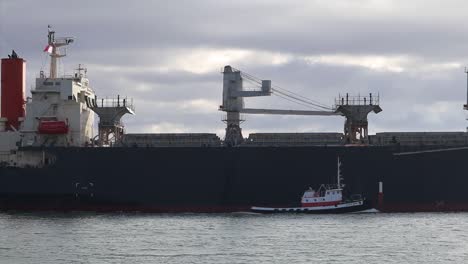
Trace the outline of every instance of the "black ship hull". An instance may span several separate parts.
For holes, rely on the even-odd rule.
[[[139,148],[123,147],[101,148],[33,148],[20,150],[38,153],[51,158],[42,168],[26,167],[0,167],[0,210],[64,210],[176,212],[220,212],[249,211],[251,206],[286,207],[297,204],[304,190],[336,179],[336,162],[338,155],[343,164],[342,171],[348,194],[360,194],[368,200],[371,206],[383,211],[468,211],[468,194],[465,190],[468,183],[466,172],[468,168],[468,148],[400,153],[393,147],[322,147],[197,147]],[[379,182],[383,183],[384,189],[383,200],[378,200]]]

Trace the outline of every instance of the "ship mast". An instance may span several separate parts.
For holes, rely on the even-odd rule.
[[[465,66],[465,73],[467,76],[467,97],[466,101],[467,100],[465,104],[464,105],[464,110],[468,110],[468,70]],[[467,128],[467,133],[468,131],[468,126]]]
[[[66,46],[73,42],[73,38],[71,37],[57,38],[56,40],[55,35],[55,31],[51,30],[51,26],[49,24],[48,29],[48,45],[45,49],[44,51],[49,53],[50,57],[51,57],[50,64],[50,71],[49,78],[57,78],[57,64],[58,58],[64,57],[66,56],[66,52],[60,53],[58,48],[61,47]]]

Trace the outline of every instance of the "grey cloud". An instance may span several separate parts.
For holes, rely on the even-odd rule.
[[[225,125],[220,121],[223,114],[214,108],[212,113],[156,107],[161,102],[181,103],[185,101],[201,99],[221,102],[222,76],[214,68],[212,72],[197,74],[179,69],[164,71],[137,69],[163,64],[178,56],[179,49],[244,49],[261,52],[268,51],[301,56],[336,54],[377,55],[404,55],[422,58],[417,64],[454,62],[463,63],[468,59],[465,46],[468,41],[468,28],[464,11],[468,5],[465,1],[378,1],[324,1],[140,1],[136,5],[125,1],[78,1],[66,3],[62,1],[16,1],[0,0],[0,53],[3,57],[13,48],[28,61],[28,87],[44,63],[42,50],[45,45],[47,24],[54,25],[59,35],[78,37],[64,63],[69,68],[78,63],[89,64],[89,75],[92,84],[99,95],[125,95],[136,98],[137,116],[124,118],[129,132],[143,132],[153,125],[163,123],[179,124],[189,131],[210,132],[222,130]],[[371,131],[394,130],[463,130],[466,122],[461,108],[466,96],[465,79],[461,69],[435,70],[424,72],[399,72],[378,71],[353,65],[310,64],[303,60],[295,58],[283,64],[272,65],[241,61],[235,66],[264,79],[271,79],[274,84],[329,105],[339,93],[380,93],[384,112],[370,116]],[[249,116],[243,126],[245,131],[342,131],[343,120],[339,118],[305,117]],[[253,107],[276,108],[300,108],[276,97],[246,99],[246,104]],[[439,119],[428,118],[438,113],[424,112],[424,106],[430,107],[439,101],[451,105],[450,112],[441,112]],[[112,71],[103,70],[106,66],[117,67]]]
[[[351,53],[360,54],[413,54],[427,57],[455,59],[463,53],[468,37],[468,29],[464,14],[460,12],[467,3],[460,1],[444,1],[443,6],[437,1],[414,1],[414,5],[406,1],[381,1],[392,6],[381,12],[375,4],[365,8],[372,1],[361,1],[349,6],[326,4],[322,1],[249,1],[232,3],[224,1],[141,1],[130,6],[127,1],[83,1],[66,4],[60,1],[42,1],[38,2],[12,1],[3,7],[8,9],[2,21],[6,28],[15,28],[17,32],[26,32],[36,41],[38,34],[42,36],[47,24],[55,24],[58,30],[78,37],[81,47],[88,52],[100,52],[104,49],[125,49],[139,57],[145,56],[138,49],[157,48],[207,46],[212,47],[232,47],[309,54]],[[32,46],[20,41],[24,34],[8,34],[11,39],[7,41],[25,49]],[[26,19],[17,17],[26,9],[40,9],[39,5],[48,7],[46,12],[31,12]]]

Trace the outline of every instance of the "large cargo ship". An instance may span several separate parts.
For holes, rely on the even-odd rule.
[[[371,112],[380,113],[379,98],[371,95],[362,97],[339,96],[332,108],[316,104],[304,97],[272,86],[270,80],[261,80],[228,66],[223,68],[223,100],[219,110],[226,112],[226,134],[223,140],[215,134],[126,134],[120,118],[126,114],[134,114],[133,100],[127,98],[103,99],[97,97],[91,88],[84,68],[80,66],[72,76],[57,75],[57,60],[65,55],[61,49],[73,42],[73,38],[55,38],[55,32],[49,29],[48,44],[44,51],[50,53],[50,72],[46,75],[42,70],[30,97],[25,101],[25,61],[14,53],[2,60],[0,136],[0,210],[66,210],[177,212],[228,212],[249,210],[253,205],[271,207],[298,207],[303,191],[336,178],[336,159],[341,159],[341,171],[345,176],[343,192],[347,194],[360,194],[375,207],[384,212],[407,211],[468,211],[468,193],[465,189],[468,184],[468,135],[464,132],[408,132],[367,134],[367,115]],[[253,133],[244,138],[241,128],[241,114],[330,115],[341,115],[346,119],[343,133]],[[244,107],[243,97],[268,96],[275,93],[280,96],[316,106],[315,110],[253,109]],[[243,88],[243,81],[258,83],[258,89],[248,90]],[[93,124],[95,115],[99,116],[98,131],[94,133]]]

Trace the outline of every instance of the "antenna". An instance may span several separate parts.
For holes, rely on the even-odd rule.
[[[464,70],[464,71],[467,76],[467,99],[466,103],[465,103],[463,108],[464,110],[468,110],[468,70],[466,66]],[[468,133],[468,127],[466,128],[467,130]],[[467,119],[468,121],[468,118]]]
[[[83,65],[82,64],[78,64],[78,68],[74,70],[78,71],[77,72],[77,76],[82,77],[86,75],[87,71],[87,69],[83,67]],[[84,75],[83,76],[82,71],[84,71]]]
[[[340,166],[341,164],[339,156],[337,158],[337,184],[338,188],[341,188],[341,175]]]
[[[57,62],[58,58],[60,58],[66,56],[65,50],[62,54],[59,52],[58,48],[66,46],[73,42],[74,39],[71,37],[65,37],[56,39],[55,36],[55,31],[53,31],[51,26],[49,24],[48,27],[48,46],[46,47],[44,51],[49,53],[50,57],[51,57],[50,66],[50,73],[49,78],[57,78]]]
[[[55,40],[54,41],[54,37],[55,31],[51,30],[52,29],[51,25],[48,25],[48,44],[51,45],[52,45]]]
[[[465,106],[464,104],[464,109],[467,110],[468,110],[468,70],[466,66],[464,70],[464,71],[467,76],[467,100]]]

